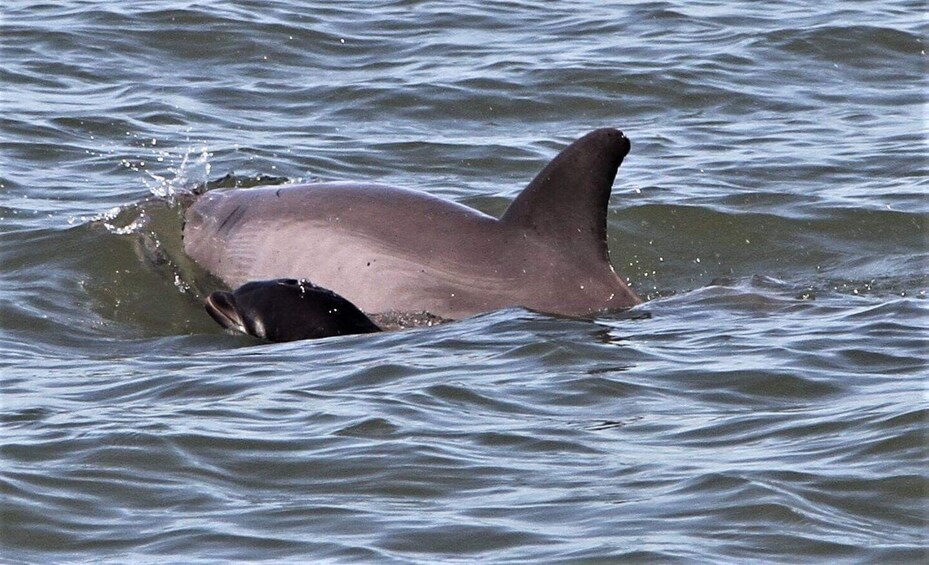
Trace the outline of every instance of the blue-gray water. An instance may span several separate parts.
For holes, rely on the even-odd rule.
[[[431,2],[26,2],[6,0],[0,8],[0,169],[2,268],[0,359],[0,558],[10,562],[301,560],[451,561],[710,560],[917,562],[929,558],[929,395],[927,391],[928,189],[926,2]],[[638,309],[652,317],[603,316],[590,323],[509,309],[434,328],[273,346],[222,332],[198,305],[197,273],[179,253],[176,195],[232,172],[245,185],[265,175],[296,180],[368,179],[420,189],[497,214],[558,150],[588,129],[621,127],[634,145],[615,183],[608,224],[614,264],[650,302]]]

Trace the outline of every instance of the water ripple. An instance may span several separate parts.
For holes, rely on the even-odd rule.
[[[384,1],[339,3],[274,1],[171,5],[155,2],[92,5],[73,1],[39,4],[11,0],[0,19],[3,95],[0,230],[3,291],[0,295],[0,548],[7,559],[26,562],[277,561],[814,561],[923,562],[927,560],[927,290],[925,107],[925,23],[910,0],[833,5],[696,2],[581,3]],[[608,218],[609,243],[616,270],[652,301],[628,313],[566,320],[513,308],[434,328],[291,344],[265,344],[221,331],[202,311],[200,297],[217,284],[181,253],[181,203],[198,184],[250,186],[267,182],[370,179],[426,190],[497,215],[559,149],[586,130],[607,125],[623,128],[634,146],[617,177]]]

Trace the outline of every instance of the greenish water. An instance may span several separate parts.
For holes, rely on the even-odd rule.
[[[6,3],[0,10],[0,274],[0,464],[0,556],[11,562],[303,560],[460,561],[648,560],[921,562],[929,558],[929,408],[926,293],[929,288],[926,4],[901,0],[815,6],[805,3],[395,2],[299,3],[275,2]],[[608,227],[613,264],[649,301],[633,316],[602,316],[591,323],[509,308],[440,327],[272,346],[220,331],[199,305],[199,290],[210,281],[180,254],[178,200],[199,184],[229,174],[251,185],[264,175],[295,180],[372,180],[423,190],[497,214],[557,151],[579,135],[602,125],[622,128],[633,144],[614,185]]]

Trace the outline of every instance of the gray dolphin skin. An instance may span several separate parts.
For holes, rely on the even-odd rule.
[[[642,301],[615,272],[610,262],[606,237],[608,200],[618,167],[630,149],[630,141],[618,130],[604,127],[587,134],[563,150],[523,190],[499,219],[465,206],[416,191],[375,184],[338,182],[207,191],[185,212],[184,249],[192,259],[233,288],[249,281],[285,278],[306,279],[345,298],[366,313],[425,312],[453,320],[514,305],[556,315],[585,316],[599,311],[632,307]]]

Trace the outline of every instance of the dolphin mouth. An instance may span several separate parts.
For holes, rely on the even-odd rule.
[[[622,140],[623,144],[621,149],[624,159],[631,150],[631,142],[628,137],[627,137],[620,131],[620,136]]]
[[[225,328],[237,331],[244,333],[248,333],[243,319],[237,309],[232,293],[224,292],[213,292],[207,297],[204,305],[207,312],[215,321]]]

